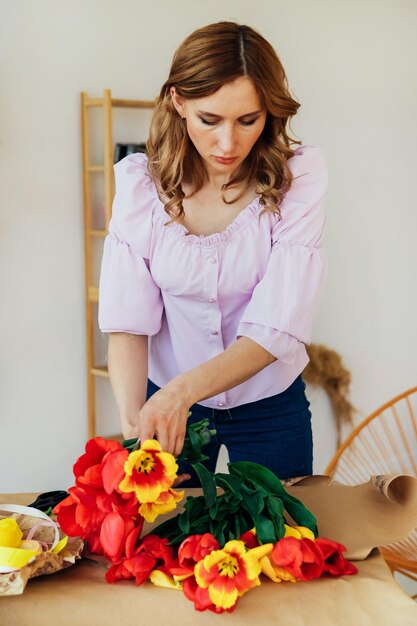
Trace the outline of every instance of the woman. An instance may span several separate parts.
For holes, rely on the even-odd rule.
[[[264,464],[282,478],[312,473],[312,440],[309,407],[301,374],[308,361],[304,344],[309,341],[312,321],[323,279],[325,260],[320,246],[324,221],[323,198],[327,184],[327,170],[318,147],[289,145],[302,143],[289,138],[286,127],[300,105],[289,94],[285,72],[271,45],[252,28],[224,21],[197,30],[184,41],[175,54],[168,79],[163,86],[153,116],[146,154],[131,154],[115,165],[116,190],[111,223],[105,244],[100,285],[99,326],[109,334],[108,366],[125,437],[157,438],[163,448],[177,456],[182,449],[188,411],[192,411],[191,421],[207,417],[218,432],[210,447],[208,466],[213,472],[221,443],[227,447],[230,461],[247,460]]]

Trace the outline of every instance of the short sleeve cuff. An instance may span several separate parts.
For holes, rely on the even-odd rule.
[[[271,354],[278,360],[285,363],[290,364],[294,363],[301,343],[298,339],[288,334],[272,328],[258,324],[241,322],[238,327],[237,336],[244,336],[249,338],[258,344]]]

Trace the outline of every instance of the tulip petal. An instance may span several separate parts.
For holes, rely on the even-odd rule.
[[[124,465],[128,456],[128,451],[123,449],[124,450],[117,450],[110,453],[103,466],[102,471],[102,479],[103,487],[106,493],[110,494],[114,491],[116,491],[125,474],[124,469]]]
[[[150,573],[149,580],[155,585],[161,587],[177,590],[182,590],[182,586],[180,582],[176,582],[175,579],[169,576],[165,573],[160,570],[154,570]]]
[[[100,541],[105,553],[110,559],[114,559],[120,552],[125,540],[125,521],[117,512],[106,515],[101,526],[100,535]]]
[[[279,583],[283,580],[276,574],[275,569],[272,565],[268,557],[266,556],[260,559],[262,573],[264,574],[274,582]]]
[[[274,567],[271,562],[269,556],[264,556],[266,557],[261,558],[261,568],[263,573],[274,582],[279,583],[283,581],[297,582],[297,580],[291,573],[284,569],[279,567]]]
[[[16,548],[0,547],[0,568],[20,569],[26,565],[39,551],[32,550],[28,550]]]
[[[8,517],[0,520],[0,546],[4,547],[17,548],[21,542],[23,534],[18,524],[14,518]]]
[[[51,552],[55,554],[59,554],[66,546],[68,542],[69,537],[66,534],[57,544],[51,551]]]
[[[236,604],[238,597],[238,592],[233,582],[233,580],[227,577],[218,577],[209,587],[209,597],[215,606],[225,609],[229,608]]]
[[[316,536],[314,534],[309,528],[302,526],[295,526],[294,529],[298,531],[300,533],[301,537],[302,538],[306,538],[311,540],[314,541],[316,540]]]
[[[170,489],[161,493],[155,502],[149,502],[142,504],[139,508],[139,512],[145,519],[149,523],[153,523],[158,516],[173,511],[176,507],[178,502],[182,500],[184,496],[184,491],[178,492],[172,489]]]
[[[285,533],[284,537],[293,537],[297,539],[301,539],[301,533],[294,527],[292,527],[286,524],[284,524],[285,529]]]
[[[240,558],[244,563],[246,567],[246,575],[249,580],[255,582],[255,584],[259,584],[257,579],[261,571],[261,565],[260,560],[272,551],[273,544],[265,544],[250,550]]]

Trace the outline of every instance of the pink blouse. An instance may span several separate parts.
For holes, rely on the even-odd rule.
[[[310,342],[312,321],[322,287],[325,271],[325,258],[321,245],[324,218],[323,199],[328,184],[328,174],[321,151],[315,146],[300,146],[288,163],[295,178],[280,207],[281,217],[263,211],[258,198],[241,211],[225,231],[207,236],[190,235],[180,222],[166,225],[168,218],[147,167],[147,155],[138,153],[127,156],[114,166],[116,189],[108,235],[105,240],[100,281],[99,327],[103,333],[120,332],[149,335],[149,378],[161,388],[173,378],[218,355],[240,336],[250,337],[278,359],[243,384],[201,402],[203,406],[229,408],[283,392],[302,371],[308,362],[305,344]]]

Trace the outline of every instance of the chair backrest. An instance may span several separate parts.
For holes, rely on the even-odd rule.
[[[397,396],[382,406],[359,424],[340,447],[327,467],[325,473],[340,482],[353,485],[367,482],[372,475],[387,474],[405,474],[417,476],[417,386]]]

